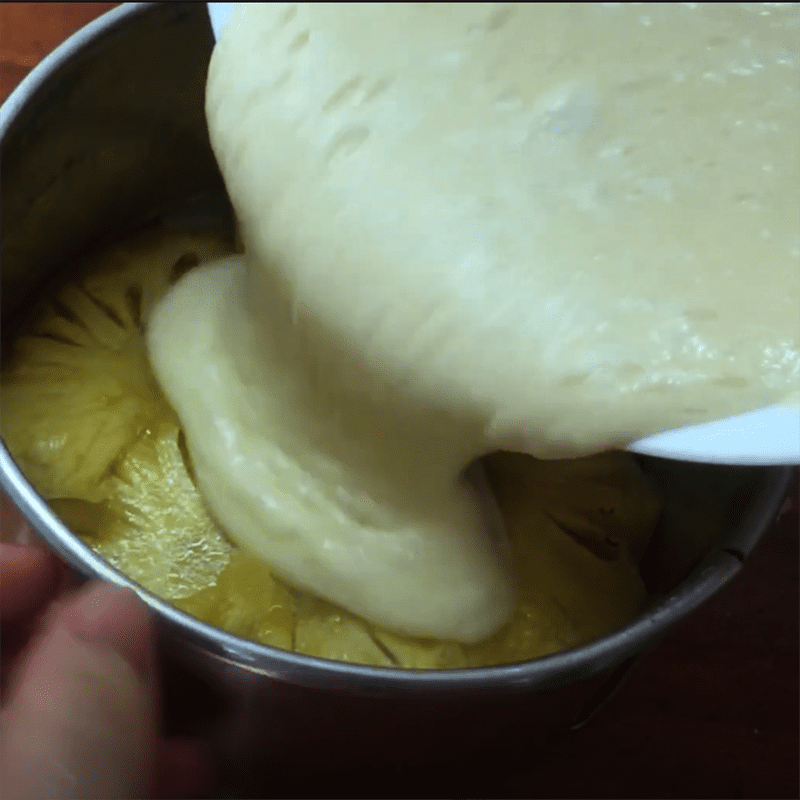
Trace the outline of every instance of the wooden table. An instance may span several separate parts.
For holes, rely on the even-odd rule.
[[[728,591],[714,599],[670,635],[641,665],[609,708],[587,728],[509,768],[490,762],[476,766],[431,762],[424,775],[413,776],[420,796],[444,795],[542,797],[674,798],[679,797],[760,798],[799,797],[798,704],[798,511],[800,491],[795,481],[788,510],[769,532],[741,576]],[[116,4],[0,3],[0,100],[4,98],[38,61],[78,28]],[[319,796],[354,796],[385,791],[409,794],[393,777],[356,774],[344,767],[337,775],[310,776],[305,790]]]

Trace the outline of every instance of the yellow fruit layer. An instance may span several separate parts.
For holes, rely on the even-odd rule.
[[[523,661],[577,646],[623,625],[641,610],[646,595],[636,566],[661,510],[661,500],[627,454],[613,453],[575,461],[541,462],[525,456],[498,453],[485,463],[508,529],[520,586],[519,604],[508,623],[490,639],[475,645],[419,640],[382,630],[326,602],[289,588],[257,557],[230,544],[209,515],[194,482],[178,422],[152,377],[141,334],[154,303],[187,268],[230,251],[229,243],[214,238],[150,232],[95,259],[70,282],[32,309],[4,365],[0,396],[2,434],[19,466],[67,524],[113,566],[149,591],[202,620],[241,637],[306,654],[355,663],[412,668],[453,668]]]

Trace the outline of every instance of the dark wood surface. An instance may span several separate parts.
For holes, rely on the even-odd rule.
[[[798,797],[800,760],[798,753],[798,616],[798,513],[800,490],[796,479],[784,512],[763,541],[734,585],[677,628],[641,665],[609,707],[585,729],[512,765],[488,761],[475,765],[436,762],[434,753],[425,773],[415,776],[420,796],[449,795],[539,797],[676,798],[680,797],[759,798]],[[4,99],[39,60],[80,27],[116,4],[112,3],[4,3],[0,5],[0,100]],[[309,790],[319,796],[393,793],[395,776],[355,774],[344,765],[339,774],[307,778]]]

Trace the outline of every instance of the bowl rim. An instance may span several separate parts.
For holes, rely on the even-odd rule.
[[[176,638],[191,648],[202,650],[238,667],[296,685],[329,689],[333,686],[349,693],[388,696],[424,690],[515,691],[528,687],[543,691],[592,677],[655,644],[675,624],[730,582],[779,510],[795,470],[790,466],[763,467],[766,478],[747,515],[725,541],[727,545],[712,552],[672,593],[658,601],[626,625],[590,643],[530,661],[486,667],[433,670],[415,670],[338,662],[286,651],[235,636],[203,622],[165,602],[116,571],[63,524],[18,468],[4,443],[0,441],[0,486],[46,543],[83,578],[104,581],[134,590],[155,615],[159,637],[163,645],[173,648]],[[103,14],[68,38],[33,69],[0,106],[0,147],[27,104],[32,103],[54,74],[100,38],[146,14],[169,13],[169,8],[198,6],[191,3],[126,3]]]

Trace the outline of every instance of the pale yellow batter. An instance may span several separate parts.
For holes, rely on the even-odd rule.
[[[155,371],[181,419],[205,499],[231,536],[289,579],[373,621],[412,634],[476,642],[498,628],[513,608],[513,578],[505,567],[503,536],[491,536],[484,509],[460,477],[473,458],[501,448],[547,457],[584,455],[668,429],[783,401],[800,385],[800,12],[796,4],[268,4],[241,5],[213,52],[206,105],[211,139],[241,225],[246,257],[202,269],[186,277],[158,308],[148,336]]]

